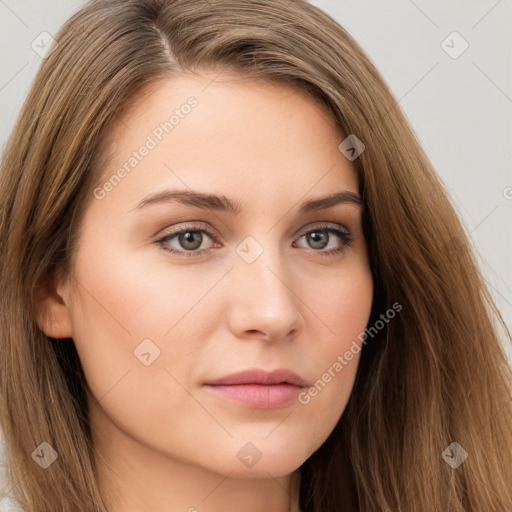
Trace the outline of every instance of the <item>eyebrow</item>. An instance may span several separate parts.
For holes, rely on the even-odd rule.
[[[224,211],[236,215],[242,211],[241,203],[232,200],[225,196],[199,192],[190,190],[165,190],[163,191],[151,194],[143,199],[135,209],[139,209],[149,205],[165,202],[170,202],[175,201],[183,204],[205,209],[220,211]],[[324,197],[309,200],[301,204],[299,210],[299,214],[305,214],[330,208],[338,204],[353,204],[359,206],[363,206],[363,201],[361,196],[353,192],[347,190],[343,190]]]

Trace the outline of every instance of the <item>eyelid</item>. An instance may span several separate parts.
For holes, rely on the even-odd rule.
[[[330,229],[339,230],[337,231],[342,231],[348,234],[351,234],[351,231],[346,227],[340,224],[335,223],[328,221],[317,221],[319,222],[314,222],[306,227],[302,229],[295,235],[301,237],[310,232],[316,229],[320,230],[325,229],[325,230]]]
[[[205,231],[211,238],[215,237],[222,238],[209,224],[202,221],[185,221],[177,225],[181,226],[177,228],[173,227],[163,231],[158,235],[155,237],[159,239],[170,237],[174,235],[178,234],[184,231]]]
[[[161,234],[154,237],[159,239],[166,238],[188,230],[193,231],[199,231],[203,230],[212,238],[216,237],[223,238],[216,232],[218,231],[212,229],[208,224],[203,221],[184,221],[182,226],[176,229],[171,229],[170,231],[161,233]],[[344,226],[328,221],[318,221],[308,225],[295,233],[293,237],[301,237],[315,229],[329,229],[331,228],[345,232],[347,234],[352,234],[350,230]]]
[[[174,228],[170,231],[159,236],[156,240],[163,250],[175,254],[186,257],[198,257],[206,253],[210,252],[212,248],[191,251],[167,249],[163,246],[165,242],[184,232],[191,231],[205,232],[211,238],[214,243],[217,243],[217,237],[222,238],[206,223],[202,221],[188,221],[178,228]],[[342,239],[343,247],[336,249],[332,249],[325,251],[305,248],[319,255],[327,257],[336,255],[342,252],[353,244],[354,240],[354,236],[351,230],[342,225],[327,221],[318,221],[315,223],[309,224],[298,232],[294,237],[299,239],[311,232],[316,230],[321,231],[331,231],[336,233],[338,237]]]

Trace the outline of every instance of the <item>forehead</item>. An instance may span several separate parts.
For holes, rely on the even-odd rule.
[[[211,74],[181,76],[153,84],[135,97],[118,118],[108,136],[110,144],[108,163],[103,166],[100,184],[110,181],[116,182],[108,196],[110,200],[123,195],[132,202],[143,194],[153,192],[160,186],[200,189],[215,192],[231,192],[247,197],[271,198],[278,188],[283,199],[305,194],[314,187],[319,194],[339,187],[358,192],[357,176],[353,166],[337,148],[345,136],[325,109],[305,92],[281,83]],[[116,175],[122,174],[122,180],[117,180]]]

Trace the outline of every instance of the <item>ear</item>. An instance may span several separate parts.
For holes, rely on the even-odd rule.
[[[66,296],[68,285],[59,286],[56,272],[46,276],[39,282],[34,291],[34,303],[36,314],[36,321],[40,329],[48,336],[54,338],[69,338],[73,337],[72,321],[69,307]]]

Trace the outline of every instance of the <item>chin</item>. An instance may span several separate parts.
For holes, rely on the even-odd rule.
[[[262,459],[251,468],[241,468],[239,463],[234,465],[237,467],[227,467],[225,471],[220,471],[221,474],[225,474],[230,473],[230,478],[237,479],[267,479],[271,477],[278,478],[284,476],[289,475],[298,469],[301,465],[303,461],[278,461],[274,459],[268,460],[264,463]]]
[[[256,439],[252,442],[236,442],[237,446],[235,450],[234,457],[220,457],[216,460],[223,460],[222,468],[220,472],[224,474],[231,473],[231,478],[259,478],[268,479],[270,475],[277,477],[288,475],[297,470],[310,455],[315,450],[305,452],[303,444],[299,441],[286,443],[276,437],[275,443],[263,438],[260,440]]]

